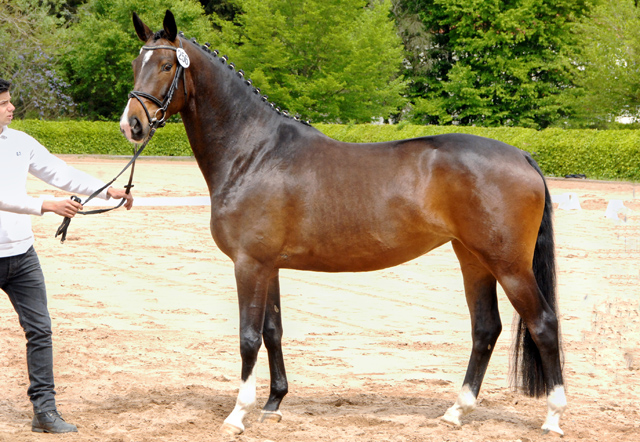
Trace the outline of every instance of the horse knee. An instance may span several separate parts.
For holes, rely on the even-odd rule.
[[[262,341],[262,337],[260,334],[252,333],[242,333],[240,337],[240,354],[243,359],[248,358],[257,358],[258,353],[261,346]]]

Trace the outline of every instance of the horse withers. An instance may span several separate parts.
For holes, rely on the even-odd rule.
[[[356,272],[380,269],[406,262],[450,241],[461,266],[466,298],[472,322],[472,351],[460,394],[442,418],[448,424],[461,425],[460,418],[474,409],[488,363],[501,329],[496,290],[498,282],[520,317],[514,355],[514,378],[526,395],[547,397],[547,415],[541,429],[563,434],[558,422],[566,407],[563,379],[555,287],[555,266],[551,200],[543,175],[530,154],[498,141],[470,135],[452,134],[380,143],[357,144],[338,142],[274,106],[225,57],[178,34],[174,16],[167,10],[162,30],[153,33],[134,12],[133,25],[144,45],[133,64],[135,86],[121,120],[121,130],[131,142],[141,143],[172,114],[180,113],[194,154],[211,196],[211,233],[216,244],[234,263],[240,315],[241,384],[235,408],[222,424],[222,431],[237,435],[244,431],[243,417],[256,403],[255,363],[263,341],[267,350],[271,377],[270,395],[262,411],[261,420],[281,420],[280,404],[288,389],[283,355],[279,279],[280,268],[329,272]]]

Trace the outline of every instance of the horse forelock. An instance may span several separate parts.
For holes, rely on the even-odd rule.
[[[153,41],[155,42],[161,39],[166,38],[167,38],[166,33],[164,30],[165,29],[163,29],[156,32],[153,37]]]

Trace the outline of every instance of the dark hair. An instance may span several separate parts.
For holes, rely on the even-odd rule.
[[[0,93],[3,93],[8,91],[11,85],[11,83],[10,82],[0,78]]]

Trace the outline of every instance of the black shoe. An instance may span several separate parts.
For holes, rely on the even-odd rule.
[[[40,433],[60,433],[77,432],[77,426],[65,422],[57,410],[52,410],[35,414],[32,423],[32,431]]]

